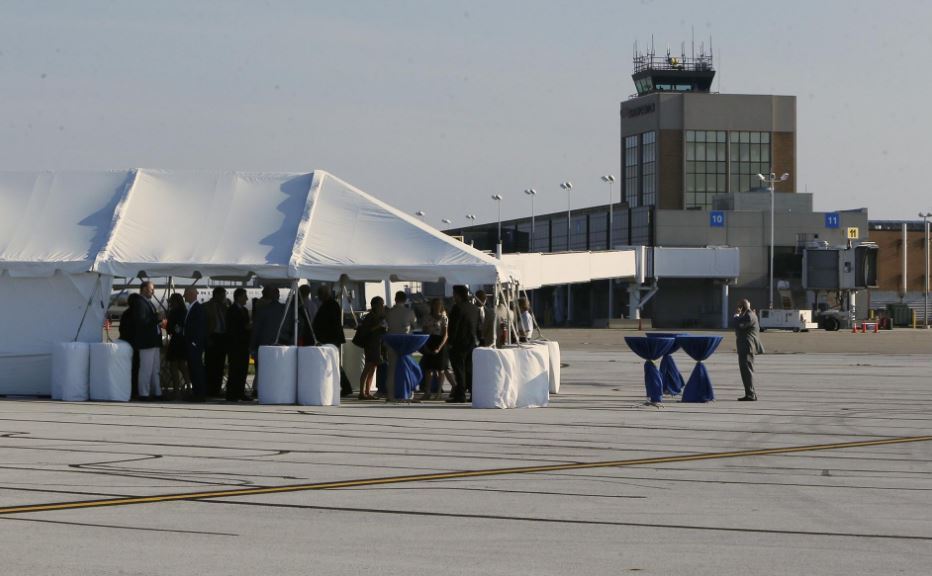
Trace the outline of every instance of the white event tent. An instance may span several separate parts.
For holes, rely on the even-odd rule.
[[[0,172],[0,394],[46,394],[50,393],[51,348],[56,342],[101,340],[101,328],[114,276],[229,276],[284,280],[433,281],[479,285],[507,280],[512,276],[501,262],[456,240],[321,170],[310,173],[262,173],[219,171],[135,170],[102,172]]]

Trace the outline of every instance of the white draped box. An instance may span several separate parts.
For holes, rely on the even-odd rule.
[[[541,343],[547,346],[549,354],[550,384],[549,392],[552,394],[559,394],[561,378],[561,356],[559,343],[555,341],[542,341]]]
[[[340,402],[340,356],[339,349],[333,345],[300,347],[298,350],[297,387],[297,404],[302,405],[327,406],[338,406]]]
[[[121,340],[113,342],[89,344],[89,395],[91,400],[129,402],[132,391],[132,347],[127,343]]]
[[[342,346],[342,365],[349,381],[354,389],[358,389],[365,362],[363,349],[349,342]]]
[[[89,398],[89,345],[84,342],[66,342],[55,344],[52,349],[52,363],[51,396],[52,400],[85,401]]]
[[[294,346],[259,346],[258,400],[260,404],[295,404],[297,400],[298,348]]]
[[[476,348],[473,353],[473,371],[472,404],[473,408],[518,408],[547,406],[549,402],[550,376],[549,348],[541,343],[517,347],[500,349],[490,348]]]

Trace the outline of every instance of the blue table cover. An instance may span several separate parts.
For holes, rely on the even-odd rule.
[[[683,391],[682,402],[706,402],[714,400],[714,391],[703,361],[710,357],[720,344],[723,338],[722,336],[685,336],[676,339],[678,343],[684,352],[697,362]]]
[[[672,349],[676,342],[674,338],[625,336],[625,340],[630,349],[641,358],[646,360],[644,364],[645,386],[648,397],[652,403],[662,403],[663,385],[662,375],[652,361],[665,355]]]
[[[410,355],[424,346],[429,338],[428,334],[385,334],[382,341],[397,353],[398,361],[395,370],[395,380],[394,389],[395,399],[401,399],[408,400],[412,398],[414,391],[422,379],[422,370]]]
[[[681,393],[684,387],[685,383],[681,373],[676,364],[672,355],[680,349],[680,345],[677,341],[671,350],[662,358],[659,370],[663,381],[663,393],[669,395],[675,396]],[[656,338],[677,338],[689,335],[685,333],[646,332],[647,337]]]

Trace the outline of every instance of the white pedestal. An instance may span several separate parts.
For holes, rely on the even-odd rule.
[[[546,345],[531,345],[529,346],[500,349],[488,348],[476,348],[473,353],[473,376],[472,407],[477,408],[511,408],[548,406],[549,400],[550,378],[549,369],[549,353]]]
[[[90,344],[89,395],[91,400],[128,402],[131,398],[132,388],[132,348],[128,343],[119,340],[111,343],[96,343]]]
[[[294,346],[259,346],[259,386],[258,399],[260,404],[295,404],[297,399],[297,380],[298,348]]]
[[[340,402],[340,388],[339,351],[337,347],[333,345],[301,347],[298,350],[297,403],[301,405],[328,406],[338,406]]]
[[[89,398],[89,371],[90,355],[88,342],[66,342],[53,345],[52,353],[51,397],[53,400],[84,401]]]

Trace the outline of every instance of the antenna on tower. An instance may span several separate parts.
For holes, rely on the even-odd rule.
[[[695,61],[695,42],[694,25],[691,25],[691,55],[694,61]]]

